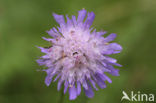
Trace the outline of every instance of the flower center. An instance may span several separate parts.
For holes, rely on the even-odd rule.
[[[78,52],[74,52],[73,55],[73,56],[77,54],[78,54]]]

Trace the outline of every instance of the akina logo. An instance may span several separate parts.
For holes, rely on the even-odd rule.
[[[135,91],[131,91],[131,93],[129,96],[125,91],[121,92],[123,93],[123,97],[121,99],[122,102],[124,99],[130,101],[150,101],[148,102],[152,101],[151,102],[155,101],[155,95],[151,93],[152,94],[148,94],[142,93],[139,91],[136,93],[133,92]]]

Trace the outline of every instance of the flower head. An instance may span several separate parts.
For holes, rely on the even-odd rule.
[[[115,43],[108,43],[111,42],[116,36],[117,35],[113,33],[106,37],[102,36],[107,32],[103,31],[97,32],[96,30],[90,29],[90,25],[91,26],[95,16],[93,12],[89,12],[89,13],[84,9],[83,9],[78,12],[78,17],[72,16],[71,20],[68,16],[66,16],[67,22],[65,22],[63,15],[60,15],[53,13],[53,15],[56,21],[60,26],[56,28],[55,27],[46,32],[53,38],[44,38],[43,36],[43,39],[50,42],[52,46],[48,48],[39,47],[43,53],[45,53],[46,54],[36,61],[41,65],[43,65],[49,68],[44,70],[47,74],[45,81],[45,83],[48,87],[52,81],[52,77],[54,82],[58,80],[58,85],[57,87],[59,91],[61,87],[61,85],[64,85],[64,92],[65,94],[68,89],[70,101],[71,100],[76,99],[77,96],[80,95],[81,91],[81,85],[86,95],[86,96],[90,98],[94,96],[94,92],[93,92],[92,88],[98,90],[97,85],[101,88],[107,88],[105,83],[107,80],[110,84],[112,82],[110,78],[105,74],[106,72],[112,75],[117,76],[119,75],[119,70],[114,68],[113,65],[120,66],[122,66],[121,65],[117,63],[117,60],[110,57],[107,55],[119,53],[122,49],[122,48],[119,44]]]

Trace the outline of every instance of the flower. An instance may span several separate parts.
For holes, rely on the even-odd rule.
[[[88,12],[84,9],[83,9],[78,12],[78,17],[72,16],[72,20],[66,15],[67,22],[65,22],[63,15],[60,15],[53,13],[53,15],[56,21],[60,26],[60,27],[55,28],[55,27],[46,32],[53,38],[47,38],[43,37],[43,39],[50,42],[52,46],[47,48],[39,47],[42,50],[40,51],[46,54],[39,59],[37,61],[39,65],[43,65],[47,67],[49,69],[42,70],[47,73],[47,75],[45,79],[45,83],[48,87],[52,81],[52,77],[53,79],[55,76],[54,82],[58,80],[58,85],[57,87],[59,91],[61,87],[61,85],[64,85],[64,92],[65,94],[68,89],[69,95],[69,99],[72,100],[76,99],[79,94],[80,96],[81,90],[81,85],[87,97],[91,98],[95,95],[92,89],[93,88],[98,91],[97,84],[101,89],[106,88],[106,86],[105,82],[107,81],[110,83],[112,83],[111,79],[105,74],[106,72],[114,76],[118,76],[119,74],[119,70],[114,68],[113,65],[120,66],[122,66],[121,65],[117,63],[117,60],[108,56],[108,55],[113,54],[119,53],[122,49],[122,48],[119,44],[115,43],[108,43],[114,40],[115,37],[116,39],[116,34],[113,33],[106,37],[102,36],[107,33],[104,31],[97,32],[96,29],[90,28],[94,19],[95,15],[93,12]],[[84,21],[85,17],[87,19]]]

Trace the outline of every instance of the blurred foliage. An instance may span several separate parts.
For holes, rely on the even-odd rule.
[[[140,91],[144,93],[156,93],[156,85],[155,76],[156,70],[155,66],[156,58],[156,50],[155,46],[156,44],[155,40],[156,36],[156,0],[65,0],[0,0],[0,103],[68,103],[113,103],[119,103],[121,99],[123,90],[128,92],[133,91]],[[49,45],[45,41],[40,38],[43,36],[49,36],[44,32],[57,24],[54,20],[51,14],[54,12],[65,15],[69,13],[69,16],[73,15],[77,15],[77,11],[83,8],[89,11],[93,11],[96,15],[95,20],[93,26],[99,30],[104,29],[110,33],[114,32],[119,35],[115,41],[123,46],[123,50],[121,54],[111,56],[117,58],[119,63],[124,66],[120,69],[120,77],[115,77],[108,75],[112,78],[113,82],[112,84],[107,84],[108,87],[106,89],[95,91],[95,96],[91,99],[86,98],[83,93],[74,101],[69,101],[68,94],[63,95],[62,93],[57,91],[56,87],[57,87],[56,83],[52,83],[50,87],[46,87],[44,83],[44,79],[46,74],[42,72],[36,72],[43,67],[39,67],[35,61],[38,57],[42,55],[36,47],[37,45],[42,46]]]

